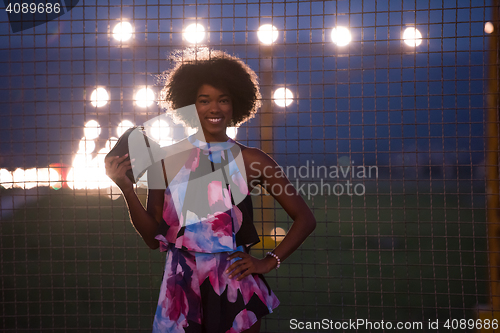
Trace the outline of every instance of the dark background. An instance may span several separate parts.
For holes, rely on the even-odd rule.
[[[0,13],[0,170],[47,168],[50,163],[72,165],[86,121],[98,120],[102,131],[96,143],[97,152],[125,118],[138,125],[164,112],[155,105],[145,109],[134,104],[133,94],[146,84],[158,93],[156,75],[170,68],[170,52],[190,45],[181,36],[184,27],[196,21],[204,25],[208,33],[201,44],[239,56],[257,72],[262,83],[274,88],[287,86],[295,95],[293,103],[284,109],[272,103],[272,155],[281,166],[316,165],[335,166],[351,160],[354,166],[378,166],[378,177],[360,181],[367,187],[365,196],[316,195],[307,200],[319,224],[314,234],[268,279],[283,305],[263,322],[263,332],[289,331],[289,320],[356,319],[426,322],[437,319],[476,318],[478,307],[488,304],[488,280],[485,207],[485,97],[488,88],[489,36],[484,31],[485,22],[491,20],[491,1],[83,1],[59,18],[31,29],[13,33],[5,10]],[[0,329],[14,331],[150,331],[162,274],[163,255],[148,250],[128,221],[128,211],[122,198],[110,199],[105,189],[55,189],[45,186],[30,189],[0,187]],[[292,222],[278,205],[269,204],[264,196],[253,197],[261,245],[256,246],[256,257],[275,246],[270,230],[276,226],[288,230]],[[262,126],[268,121],[261,113],[240,128],[236,139],[244,144],[262,148]],[[260,44],[255,33],[260,24],[273,23],[280,32],[271,49]],[[129,42],[118,42],[110,35],[114,25],[124,19],[133,24],[135,33]],[[350,27],[352,42],[342,48],[330,42],[331,29],[337,25]],[[90,103],[90,94],[96,86],[106,87],[110,95],[110,103],[95,109]],[[423,34],[422,44],[411,48],[400,38],[405,27],[414,26]],[[270,82],[262,82],[265,72],[272,71]],[[137,189],[144,201],[144,189]]]

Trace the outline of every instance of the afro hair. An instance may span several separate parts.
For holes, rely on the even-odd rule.
[[[254,71],[240,59],[219,50],[211,50],[207,48],[192,48],[175,52],[171,57],[175,64],[173,68],[163,73],[159,78],[164,86],[160,93],[158,104],[170,114],[176,122],[181,122],[188,126],[194,126],[197,122],[194,118],[189,120],[190,116],[177,111],[183,107],[195,104],[198,90],[202,85],[207,84],[228,93],[233,103],[233,115],[230,125],[237,126],[254,117],[257,110],[261,105],[261,95],[259,90],[258,79]]]

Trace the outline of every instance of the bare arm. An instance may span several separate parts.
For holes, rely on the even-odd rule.
[[[145,242],[151,249],[155,249],[159,247],[158,240],[155,239],[158,229],[158,224],[161,219],[163,204],[163,190],[148,190],[147,211],[143,206],[136,194],[133,188],[133,184],[125,174],[126,171],[132,168],[130,161],[125,161],[127,155],[120,157],[113,157],[106,159],[105,163],[106,169],[106,174],[115,182],[122,192],[126,201],[128,208],[132,224],[136,230],[141,236]]]
[[[294,221],[290,229],[285,237],[273,252],[283,261],[295,251],[313,231],[316,225],[316,221],[314,215],[300,195],[297,192],[284,173],[277,172],[279,169],[275,161],[265,153],[257,149],[251,149],[249,152],[252,170],[256,171],[257,177],[253,183],[257,182],[267,190],[279,203],[287,213]],[[247,275],[253,273],[266,273],[273,269],[277,265],[277,261],[273,257],[269,256],[259,260],[250,256],[247,257],[238,252],[229,257],[232,258],[239,257],[245,259],[236,261],[228,270],[229,272],[233,271],[230,276],[235,276],[240,273],[239,280]]]

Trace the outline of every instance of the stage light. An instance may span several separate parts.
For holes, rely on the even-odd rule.
[[[278,106],[283,107],[290,105],[293,101],[293,93],[287,88],[278,88],[274,93],[273,97],[274,101]]]
[[[71,168],[67,175],[67,184],[69,188],[74,189],[96,189],[101,188],[105,186],[109,186],[110,179],[104,180],[101,174],[105,174],[102,170],[97,167],[97,162],[95,161],[87,161],[83,158],[81,156],[77,155],[74,160],[73,164],[82,166],[75,166]],[[92,162],[96,165],[91,165]],[[82,165],[81,163],[87,163]]]
[[[159,143],[160,146],[166,146],[172,144],[172,140],[169,134],[170,134],[170,127],[169,125],[166,121],[162,120],[155,120],[151,125],[149,129],[149,134],[151,135],[152,139]]]
[[[264,44],[269,45],[276,41],[279,35],[278,29],[274,26],[270,24],[265,24],[261,26],[260,26],[257,32],[258,37],[260,41]]]
[[[484,31],[489,34],[491,34],[494,30],[494,25],[490,22],[486,22],[484,26]]]
[[[205,35],[205,29],[201,24],[193,23],[186,27],[183,34],[184,38],[190,43],[199,43],[204,39]]]
[[[187,127],[186,130],[188,136],[194,135],[194,134],[198,132],[198,129],[193,127]]]
[[[130,39],[132,37],[133,29],[132,25],[128,22],[121,22],[117,24],[116,24],[114,28],[113,29],[113,36],[116,40],[121,41],[126,41]]]
[[[230,138],[234,140],[236,137],[238,130],[238,128],[236,127],[227,127],[226,130],[226,135],[230,137]]]
[[[111,137],[106,141],[105,146],[105,148],[109,151],[115,146],[118,140],[119,139],[115,137]]]
[[[0,185],[4,187],[6,189],[12,188],[13,186],[13,176],[12,172],[11,172],[6,169],[0,169]]]
[[[137,92],[135,96],[135,100],[136,104],[140,107],[147,107],[154,103],[155,99],[155,95],[152,89],[148,88],[142,88]]]
[[[408,27],[410,28],[406,28],[403,34],[403,39],[405,43],[409,46],[414,47],[419,46],[422,42],[422,35],[419,30],[413,27]]]
[[[93,140],[99,137],[101,130],[100,126],[96,120],[90,120],[85,124],[84,131],[84,137],[89,140]]]
[[[92,93],[90,98],[91,102],[91,104],[95,107],[101,107],[105,105],[106,105],[109,100],[109,95],[105,88],[100,87],[95,89]]]
[[[121,137],[126,130],[134,126],[134,125],[131,121],[127,120],[123,120],[117,127],[117,133],[118,137]]]
[[[91,154],[95,149],[95,145],[96,147],[94,140],[90,140],[85,137],[84,137],[80,140],[79,145],[78,154]]]
[[[33,188],[38,185],[38,177],[37,173],[38,173],[36,168],[26,169],[26,170],[19,168],[13,172],[13,177],[14,183],[16,187],[20,187],[25,189],[29,189]]]
[[[19,187],[27,189],[34,187],[34,185],[27,180],[34,175],[32,172],[28,172],[28,177],[26,174],[26,170],[19,168],[17,168],[13,173],[13,181],[16,187]],[[28,184],[25,183],[29,182],[28,183]]]
[[[286,234],[285,230],[283,228],[279,227],[278,227],[271,230],[271,236],[276,242],[280,242],[285,238]]]
[[[332,29],[331,36],[332,42],[333,42],[338,46],[344,46],[350,43],[350,42],[352,38],[350,31],[345,27],[339,26],[337,27]]]
[[[105,169],[105,158],[108,153],[109,153],[110,149],[109,149],[105,146],[99,150],[96,157],[95,157],[97,164],[101,170],[104,169]]]
[[[75,189],[74,184],[75,179],[75,175],[74,168],[70,168],[67,174],[66,179],[66,185],[71,189]]]
[[[18,168],[12,173],[4,169],[0,169],[0,185],[6,188],[11,188],[15,187],[19,188],[30,189],[36,186],[50,186],[57,190],[62,187],[61,179],[63,179],[57,169],[51,168],[34,168],[26,169]]]
[[[60,182],[61,178],[61,176],[57,170],[52,168],[37,168],[36,171],[36,179],[37,177],[36,185],[39,186],[49,186],[53,188],[54,189],[58,189],[62,187],[62,183]]]

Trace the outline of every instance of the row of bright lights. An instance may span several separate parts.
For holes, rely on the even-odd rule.
[[[204,39],[206,34],[204,26],[198,23],[194,23],[189,25],[184,29],[183,36],[186,41],[193,44],[201,43]],[[279,38],[279,30],[271,24],[264,24],[259,27],[257,31],[257,35],[259,39],[263,44],[268,45],[272,44]],[[332,42],[340,46],[348,45],[352,41],[352,36],[348,28],[340,26],[338,26],[332,29],[331,35]],[[124,21],[124,22],[117,23],[113,29],[113,37],[119,41],[127,41],[133,36],[133,28],[131,23]],[[420,31],[413,27],[407,27],[402,34],[402,38],[408,46],[415,47],[421,44],[422,40],[422,35]]]
[[[100,124],[94,120],[90,120],[85,124],[84,131],[84,136],[80,141],[78,150],[74,157],[72,164],[64,178],[63,175],[63,166],[57,164],[51,165],[47,168],[37,168],[25,169],[19,168],[12,172],[5,169],[0,169],[0,185],[7,189],[16,187],[17,188],[29,189],[39,186],[49,186],[55,189],[63,188],[63,184],[72,189],[101,189],[105,190],[110,198],[115,199],[119,198],[121,192],[105,173],[104,159],[106,155],[116,143],[118,139],[114,137],[109,138],[103,148],[99,151],[95,157],[92,156],[96,147],[94,140],[98,138],[101,132]],[[161,142],[164,136],[170,134],[170,129],[165,121],[160,120],[152,124],[150,134],[156,140]],[[283,228],[278,227],[272,229],[269,234],[274,241],[279,242],[283,239],[286,233]],[[135,126],[131,121],[125,120],[116,127],[116,132],[119,138],[128,128]],[[237,129],[232,127],[227,129],[227,133],[232,139],[236,137]],[[138,187],[146,187],[145,175],[138,183]],[[194,130],[188,129],[188,134],[192,134]],[[170,139],[169,145],[174,142]]]
[[[15,187],[19,188],[30,189],[39,186],[49,186],[55,189],[60,189],[63,185],[63,180],[60,174],[61,168],[54,165],[54,167],[45,168],[17,169],[12,173],[6,169],[0,169],[0,185],[7,189]],[[86,169],[87,172],[92,171],[98,172],[98,176],[101,177],[99,182],[100,188],[105,190],[110,198],[116,200],[121,196],[119,188],[113,188],[114,184],[105,176],[100,173],[99,164],[96,164]],[[88,181],[82,180],[79,176],[77,180],[74,175],[83,170],[79,169],[71,168],[66,181],[70,188],[81,188],[84,184],[86,189],[90,187],[88,185],[96,184],[94,180]],[[270,230],[269,235],[275,242],[282,242],[287,232],[281,227],[277,227]],[[104,157],[101,153],[100,158],[102,161]],[[81,157],[77,160],[81,161]]]
[[[105,173],[104,159],[106,155],[113,147],[126,130],[134,126],[132,122],[128,120],[124,120],[117,126],[116,131],[117,137],[111,137],[106,142],[103,148],[96,153],[96,141],[101,133],[101,128],[99,124],[96,120],[90,120],[85,124],[84,131],[84,135],[79,143],[78,150],[74,156],[72,164],[64,180],[61,173],[61,167],[37,168],[28,169],[26,170],[19,168],[12,173],[5,169],[0,169],[0,185],[6,188],[18,187],[28,189],[38,186],[50,186],[54,188],[61,188],[61,182],[65,180],[68,187],[74,189],[106,189],[114,186],[114,184]],[[149,136],[161,146],[166,146],[175,143],[171,135],[171,129],[169,125],[166,121],[160,119],[153,122],[147,130]],[[237,127],[229,127],[226,132],[229,137],[235,139],[237,134]],[[145,176],[138,183],[138,187],[146,187]],[[192,128],[188,128],[185,134],[190,135],[195,133],[196,129]],[[114,193],[120,193],[119,189],[115,188]]]
[[[12,173],[6,169],[0,169],[0,185],[7,189],[14,187],[28,189],[38,186],[50,186],[56,189],[61,188],[63,184],[72,189],[103,189],[107,190],[111,198],[115,199],[119,197],[120,191],[105,173],[104,158],[118,141],[117,137],[121,137],[126,130],[134,126],[130,120],[123,120],[116,128],[116,137],[110,137],[102,148],[96,153],[96,145],[95,141],[101,135],[101,128],[97,120],[90,120],[85,124],[84,135],[79,143],[78,150],[74,156],[71,167],[52,163],[48,168],[15,169]],[[170,125],[162,119],[154,121],[147,130],[149,136],[162,146],[170,145],[176,142],[172,139]],[[226,132],[229,137],[235,139],[238,131],[236,127],[229,127]],[[145,174],[138,182],[138,187],[147,187]],[[185,134],[190,135],[195,133],[197,129],[187,128]],[[342,156],[340,160],[349,161],[348,156]]]
[[[154,121],[151,125],[147,127],[148,136],[161,145],[159,146],[165,146],[165,141],[172,141],[167,144],[173,144],[170,125],[165,120],[160,119]],[[89,146],[89,141],[95,140],[100,136],[101,130],[99,123],[95,120],[90,120],[85,124],[84,131],[84,138],[81,139],[86,142],[84,146],[82,146],[82,140],[80,143],[80,150]],[[130,120],[124,120],[117,125],[116,131],[117,137],[121,137],[126,130],[135,126]],[[225,130],[228,136],[234,139],[237,134],[237,127],[229,127]],[[111,137],[106,144],[106,147],[109,151],[114,145],[118,139],[115,137]],[[187,128],[186,133],[184,134],[190,135],[196,133],[196,128]],[[85,149],[86,153],[92,153],[96,147],[91,146],[90,150]]]
[[[152,89],[148,88],[141,88],[136,94],[134,98],[137,106],[142,107],[147,107],[152,105],[155,101],[155,94]],[[287,88],[279,88],[274,91],[273,98],[274,102],[280,107],[284,107],[290,105],[293,100],[293,93]],[[95,107],[100,107],[105,106],[108,102],[110,98],[108,91],[105,88],[99,87],[94,89],[90,97],[91,104]]]
[[[183,36],[190,43],[196,44],[202,42],[205,37],[205,29],[202,24],[194,23],[189,25],[184,29]],[[265,24],[260,26],[257,32],[257,36],[262,43],[268,45],[272,44],[278,39],[279,33],[278,29],[274,26],[270,24]],[[332,42],[339,46],[346,46],[351,42],[352,38],[351,34],[348,28],[339,26],[332,29],[331,34]],[[127,41],[133,36],[133,27],[128,21],[117,23],[113,29],[113,37],[119,41]],[[422,35],[420,31],[413,27],[408,27],[403,31],[402,38],[404,43],[411,47],[418,47],[422,42]],[[143,88],[136,93],[135,100],[137,106],[142,107],[147,107],[151,105],[155,102],[155,93],[149,88]],[[278,106],[283,107],[290,105],[293,100],[293,94],[288,88],[278,88],[273,95],[273,99]],[[101,107],[106,105],[109,100],[109,93],[103,88],[99,87],[93,91],[90,98],[91,104],[95,107]],[[485,22],[484,31],[489,34],[494,31],[494,25],[490,22]]]

